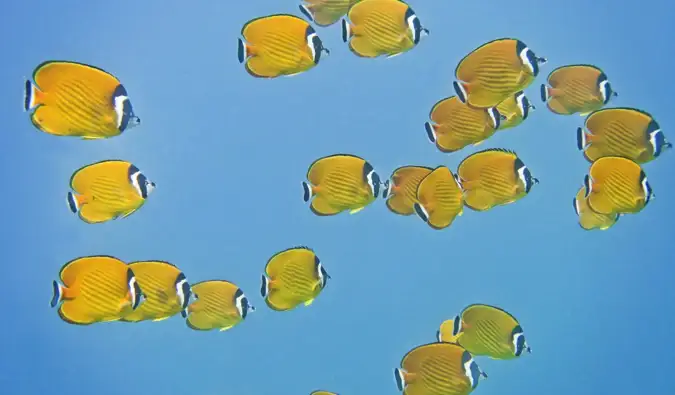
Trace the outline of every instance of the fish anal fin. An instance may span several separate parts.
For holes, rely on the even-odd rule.
[[[316,195],[316,197],[312,201],[310,208],[316,215],[323,216],[327,216],[339,214],[343,209],[333,207],[327,200],[320,195]]]
[[[364,36],[353,35],[349,43],[349,47],[352,52],[358,56],[363,57],[370,58],[374,58],[379,56],[380,54]]]
[[[89,203],[81,207],[78,214],[80,218],[85,222],[92,224],[105,222],[113,219],[114,215],[104,210],[98,210],[96,204]]]

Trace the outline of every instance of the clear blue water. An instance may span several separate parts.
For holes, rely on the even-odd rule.
[[[411,1],[411,5],[431,34],[410,52],[392,59],[357,59],[341,41],[339,24],[316,30],[332,53],[313,70],[291,78],[256,80],[237,62],[236,43],[242,25],[251,18],[274,13],[299,13],[296,0],[218,1],[95,1],[6,1],[0,14],[1,50],[0,91],[3,230],[2,245],[3,310],[0,359],[0,393],[14,394],[306,394],[320,388],[347,394],[397,394],[391,371],[410,348],[433,340],[438,325],[472,303],[496,304],[517,316],[534,351],[516,361],[477,360],[490,377],[480,384],[475,394],[675,394],[672,373],[673,282],[674,152],[644,166],[657,197],[641,214],[623,217],[615,227],[605,232],[585,232],[578,226],[571,202],[589,166],[576,149],[574,132],[584,118],[555,116],[540,104],[538,86],[554,67],[572,63],[594,63],[605,70],[619,95],[612,105],[637,107],[652,113],[673,141],[675,136],[672,125],[673,3],[665,0],[621,1]],[[489,147],[514,149],[542,182],[522,201],[481,214],[467,210],[448,230],[433,231],[416,218],[392,215],[379,200],[358,214],[319,219],[303,203],[301,185],[310,162],[325,155],[348,152],[368,159],[384,178],[400,165],[455,166],[469,153]],[[231,331],[200,333],[187,328],[180,315],[159,323],[113,323],[80,327],[65,324],[49,306],[51,283],[64,263],[77,256],[111,254],[127,261],[161,258],[181,267],[192,282],[223,278],[239,284],[259,310]],[[498,134],[480,146],[449,155],[438,152],[426,139],[423,125],[434,102],[452,94],[453,71],[458,61],[473,48],[498,37],[517,37],[550,61],[527,93],[539,109],[520,127]],[[106,142],[59,138],[35,131],[22,109],[22,85],[36,65],[51,58],[87,62],[116,74],[126,86],[143,125]],[[86,225],[69,212],[64,201],[71,172],[84,165],[112,157],[132,161],[157,183],[157,189],[143,208],[128,218],[100,225]],[[270,255],[300,243],[314,248],[333,279],[312,306],[281,314],[268,309],[258,294],[260,275]]]

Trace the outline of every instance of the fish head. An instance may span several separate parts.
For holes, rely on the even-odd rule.
[[[177,277],[175,283],[175,290],[178,297],[179,303],[181,305],[181,309],[186,309],[190,301],[192,295],[192,291],[190,285],[187,280],[186,276],[181,272]]]
[[[412,9],[413,8],[408,7],[405,16],[405,20],[414,45],[417,45],[422,37],[429,34],[429,30],[425,28],[421,25],[421,22]]]
[[[538,57],[536,55],[523,41],[517,40],[516,47],[517,56],[518,56],[523,66],[535,77],[537,77],[539,73],[539,65],[544,64],[547,62],[546,58]]]
[[[130,297],[131,308],[134,310],[145,300],[145,296],[136,279],[135,275],[130,268],[127,271],[127,284]]]
[[[645,201],[644,204],[645,208],[649,202],[654,198],[655,198],[655,195],[651,186],[648,181],[647,177],[644,171],[641,171],[640,177],[640,181],[644,196]]]
[[[327,52],[325,53],[330,54],[329,50],[323,46],[322,40],[321,40],[316,32],[312,26],[308,26],[305,33],[306,37],[306,42],[312,56],[313,64],[318,64],[320,60],[322,52]]]
[[[665,150],[672,148],[672,144],[668,142],[665,138],[665,136],[660,128],[660,125],[656,121],[652,120],[648,126],[647,131],[648,136],[650,144],[653,150],[653,154],[655,158],[660,156]]]
[[[526,194],[529,193],[533,185],[538,184],[539,180],[531,175],[531,172],[518,157],[515,162],[515,167],[517,175],[519,180],[523,185]]]
[[[138,194],[141,198],[146,199],[153,192],[156,187],[156,184],[147,179],[147,178],[136,166],[132,164],[129,168],[128,172],[129,180],[132,185]]]
[[[618,96],[617,92],[614,92],[606,74],[603,71],[598,78],[598,88],[604,105],[606,105],[612,97]]]
[[[370,191],[373,197],[376,198],[379,196],[380,188],[381,184],[382,184],[379,176],[374,170],[373,166],[369,162],[365,162],[363,169],[363,176],[364,182],[366,182],[370,188]]]
[[[112,98],[112,104],[116,114],[117,120],[117,127],[120,132],[130,129],[140,124],[140,118],[136,116],[133,110],[133,107],[129,98],[126,90],[123,85],[119,84],[114,91]]]
[[[242,319],[246,319],[248,312],[252,312],[255,311],[255,307],[251,305],[242,290],[238,288],[235,293],[234,300],[236,308],[238,312]]]
[[[520,357],[524,351],[531,353],[531,350],[527,343],[522,327],[518,325],[512,330],[512,343],[515,357]]]
[[[467,377],[470,383],[472,389],[476,388],[479,382],[481,376],[488,377],[481,370],[477,363],[472,356],[468,351],[464,351],[462,358],[463,368],[465,376]]]
[[[317,277],[321,286],[321,289],[325,288],[327,282],[331,277],[321,263],[320,259],[316,256],[315,255],[315,259],[316,275]]]
[[[515,99],[519,113],[523,120],[527,119],[528,116],[531,110],[535,110],[534,104],[533,106],[530,101],[524,93],[525,92],[521,91],[515,94]]]

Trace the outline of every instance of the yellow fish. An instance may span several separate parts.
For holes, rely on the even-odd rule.
[[[191,294],[191,289],[186,277],[178,268],[168,262],[158,261],[139,261],[139,262],[128,263],[146,297],[145,302],[131,314],[123,317],[121,321],[132,322],[138,322],[146,320],[161,321],[183,311],[188,305]]]
[[[327,391],[319,390],[315,390],[317,391],[313,391],[310,395],[338,395],[338,393],[331,392]]]
[[[420,42],[421,37],[429,34],[428,29],[424,28],[413,10],[404,1],[378,0],[363,0],[350,7],[347,15],[348,19],[342,19],[342,37],[344,42],[349,42],[349,48],[356,55],[360,57],[373,58],[381,56],[391,57],[399,55],[412,49]]]
[[[578,217],[579,225],[586,230],[593,230],[595,229],[606,230],[613,226],[618,220],[621,214],[609,215],[599,214],[593,211],[587,204],[585,196],[585,187],[582,187],[578,192],[573,203],[575,212]]]
[[[438,230],[445,228],[451,225],[455,218],[462,215],[463,209],[463,194],[461,185],[457,179],[447,167],[443,166],[439,166],[427,175],[419,184],[416,193],[418,202],[414,203],[414,209],[418,216],[432,228]]]
[[[260,78],[275,78],[281,76],[289,76],[299,74],[315,67],[320,61],[322,52],[331,53],[325,47],[314,29],[304,20],[296,16],[283,14],[276,14],[253,19],[246,23],[242,29],[241,34],[245,40],[238,39],[238,56],[240,63],[245,63],[245,68],[250,75]]]
[[[316,25],[324,27],[332,25],[345,16],[350,7],[362,0],[303,0],[303,4],[300,5],[300,10],[309,20],[313,21]]]
[[[68,192],[67,197],[68,206],[73,213],[77,213],[82,220],[87,223],[102,223],[116,218],[129,216],[143,205],[156,186],[154,182],[149,181],[145,175],[134,165],[128,162],[119,160],[107,160],[85,166],[75,171],[70,180],[70,187],[75,192]]]
[[[600,109],[609,102],[612,97],[619,96],[613,90],[606,74],[598,66],[577,64],[560,67],[552,71],[547,78],[549,87],[545,84],[541,84],[541,100],[546,103],[550,111],[556,114],[567,115],[578,113],[583,116]]]
[[[399,368],[394,369],[394,375],[398,389],[405,395],[467,395],[477,388],[481,377],[487,378],[487,374],[482,371],[469,352],[457,344],[439,342],[422,345],[411,350],[403,358]]]
[[[231,282],[222,280],[213,280],[196,283],[192,287],[193,296],[197,299],[189,305],[181,314],[186,319],[186,323],[188,327],[194,330],[205,331],[216,329],[220,331],[225,331],[230,329],[244,320],[247,316],[249,312],[255,311],[255,307],[251,305],[241,289]]]
[[[510,38],[502,38],[487,43],[477,48],[462,59],[455,70],[456,81],[452,83],[458,98],[463,102],[477,108],[488,108],[496,106],[518,91],[522,91],[530,85],[539,74],[539,66],[546,63],[546,59],[537,56],[526,44],[519,40]]]
[[[586,201],[590,209],[599,214],[610,215],[636,213],[640,212],[655,196],[645,173],[639,165],[631,160],[621,157],[604,157],[593,162],[584,181]]]
[[[375,172],[371,164],[359,157],[345,154],[339,154],[321,158],[312,163],[308,171],[307,176],[309,183],[303,181],[304,197],[306,203],[313,197],[310,208],[316,215],[323,216],[336,215],[348,209],[352,215],[360,211],[375,200],[379,195],[381,183],[379,175]]]
[[[515,94],[502,101],[497,107],[497,109],[504,118],[497,130],[503,130],[516,127],[529,117],[530,112],[536,109],[525,95],[523,91],[520,91]]]
[[[389,210],[396,214],[407,216],[415,214],[414,205],[417,201],[417,189],[420,182],[434,170],[430,168],[421,166],[405,166],[397,168],[392,174],[390,182],[385,182],[386,189],[383,192],[383,198],[386,198],[386,204]]]
[[[429,116],[432,122],[426,122],[425,127],[428,139],[442,152],[455,152],[469,145],[478,145],[491,136],[500,126],[501,120],[505,119],[496,108],[481,109],[470,107],[459,100],[455,95],[441,100],[434,105]]]
[[[665,151],[672,148],[672,144],[667,141],[657,121],[649,114],[641,110],[630,108],[610,108],[598,110],[590,114],[585,122],[585,128],[577,128],[577,148],[584,153],[585,158],[590,162],[606,156],[621,156],[642,164],[649,162],[657,158]]]
[[[529,193],[534,184],[538,184],[539,180],[531,175],[530,171],[515,152],[503,149],[487,149],[470,155],[461,162],[458,168],[459,181],[464,191],[464,201],[466,206],[476,211],[486,211],[496,206],[510,204],[520,199]]]
[[[35,109],[31,115],[32,124],[42,132],[58,136],[73,136],[85,139],[101,139],[116,136],[140,124],[140,119],[135,114],[126,89],[115,76],[99,68],[85,64],[67,61],[48,61],[37,66],[33,73],[34,83],[29,80],[25,82],[24,110],[29,111]]]
[[[527,343],[522,327],[512,315],[500,308],[483,304],[474,304],[467,307],[457,316],[452,320],[445,321],[437,333],[437,341],[458,344],[473,355],[480,356],[488,356],[493,359],[508,360],[520,357],[524,351],[531,353],[531,349]]]
[[[88,256],[75,259],[65,264],[60,270],[59,277],[62,283],[53,280],[53,296],[50,304],[52,309],[61,303],[58,309],[58,313],[62,320],[68,323],[80,325],[87,325],[99,322],[116,321],[136,310],[145,298],[132,270],[122,261],[112,256]]]
[[[302,304],[309,306],[325,287],[330,277],[313,250],[307,247],[294,247],[275,254],[266,264],[265,272],[262,276],[261,294],[270,308],[276,311],[288,311]]]

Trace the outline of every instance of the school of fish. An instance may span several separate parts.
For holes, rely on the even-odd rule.
[[[303,200],[316,216],[333,216],[346,211],[354,215],[382,197],[388,210],[396,215],[418,217],[432,230],[448,229],[466,209],[484,211],[514,203],[529,194],[540,181],[516,152],[508,148],[490,148],[466,156],[455,170],[442,165],[403,164],[384,180],[369,161],[353,154],[341,153],[319,158],[309,165],[303,186]],[[553,115],[579,115],[586,119],[576,131],[577,148],[591,165],[572,201],[582,230],[609,230],[623,215],[640,213],[655,196],[643,167],[671,148],[657,120],[643,109],[607,106],[617,95],[604,71],[596,65],[572,64],[553,69],[539,88],[541,100]],[[199,331],[227,330],[243,322],[256,309],[238,286],[222,278],[191,283],[180,268],[162,260],[125,262],[113,256],[80,256],[63,265],[53,283],[51,306],[66,323],[83,325],[115,321],[125,322],[162,321],[179,314],[188,328]],[[342,38],[351,52],[360,58],[394,57],[413,50],[430,33],[408,3],[397,0],[304,0],[299,6],[300,15],[278,14],[261,16],[243,24],[236,54],[250,77],[265,78],[299,75],[319,65],[323,54],[330,54],[313,26],[325,27],[340,23]],[[497,132],[517,127],[528,119],[536,107],[525,92],[539,76],[547,60],[518,38],[500,38],[481,44],[463,58],[455,68],[454,94],[435,102],[424,125],[427,139],[441,152],[452,153],[483,143]],[[474,357],[510,360],[532,352],[519,321],[500,307],[475,303],[439,325],[435,340],[408,351],[394,370],[395,385],[405,395],[466,395],[473,392],[487,375],[479,366]],[[112,138],[141,125],[125,86],[116,76],[96,66],[65,60],[51,60],[38,65],[25,85],[24,107],[36,129],[50,135],[78,137],[86,140]],[[146,202],[157,186],[136,164],[121,159],[106,159],[74,169],[66,197],[67,207],[85,224],[97,224],[135,214]],[[299,245],[273,254],[261,269],[260,294],[269,309],[281,312],[312,304],[332,279],[314,249]],[[337,395],[319,389],[312,395]]]

